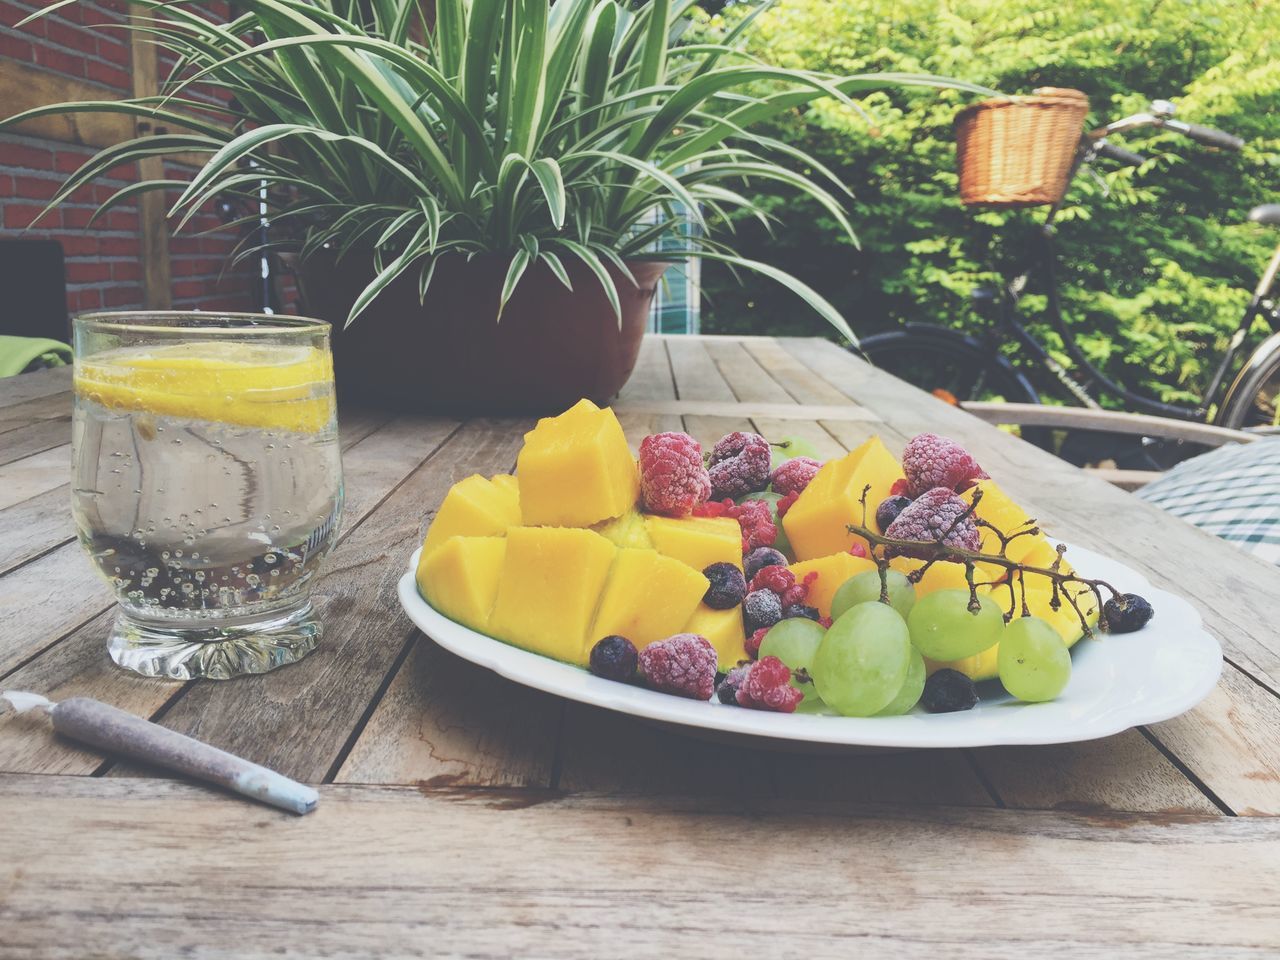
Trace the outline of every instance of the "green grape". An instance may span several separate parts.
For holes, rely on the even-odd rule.
[[[1001,637],[997,660],[1000,680],[1006,691],[1022,701],[1041,702],[1055,699],[1066,686],[1071,676],[1071,657],[1065,644],[1055,629],[1047,622],[1037,617],[1024,617],[1012,621],[1005,629]]]
[[[890,703],[875,715],[880,716],[895,716],[907,713],[916,705],[922,694],[926,678],[926,670],[923,656],[912,647],[906,677],[898,693]]]
[[[850,608],[860,603],[879,600],[881,591],[880,571],[870,570],[854,576],[839,587],[833,597],[831,609],[833,618],[837,618]],[[887,570],[886,577],[890,605],[903,617],[907,618],[916,601],[915,588],[905,575],[895,570]]]
[[[777,535],[773,547],[789,557],[795,557],[780,518],[777,513],[777,503],[782,498],[780,494],[769,491],[763,491],[748,494],[740,498],[737,502],[741,503],[750,500],[762,500],[769,504],[772,521],[776,529]]]
[[[790,459],[803,456],[822,462],[822,458],[811,443],[801,438],[791,437],[784,437],[771,447],[771,469],[776,470],[778,466]]]
[[[820,697],[841,715],[865,717],[873,715],[886,707],[902,688],[910,665],[911,646],[906,623],[893,607],[875,602],[867,602],[854,607],[844,613],[827,632],[813,660],[810,671]]]
[[[981,653],[1000,641],[1004,624],[1002,609],[988,596],[979,596],[980,609],[976,612],[969,611],[970,594],[967,590],[937,590],[918,599],[907,618],[912,643],[925,657],[940,661],[952,661]]]
[[[820,624],[807,618],[793,617],[781,621],[774,625],[765,636],[760,646],[759,657],[776,656],[794,672],[800,669],[809,670],[814,657],[827,631]],[[790,684],[805,694],[805,702],[819,699],[814,683],[802,683],[793,678]]]

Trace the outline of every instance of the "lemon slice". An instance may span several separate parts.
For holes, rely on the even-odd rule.
[[[77,396],[114,409],[268,429],[310,433],[328,427],[335,415],[330,354],[312,347],[207,341],[190,342],[142,349],[132,348],[107,351],[76,362],[74,388]]]

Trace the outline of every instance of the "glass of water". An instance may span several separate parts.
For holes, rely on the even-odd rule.
[[[296,317],[216,313],[149,312],[86,314],[74,320],[73,511],[79,537],[96,567],[112,583],[119,606],[108,644],[114,662],[146,676],[227,678],[266,671],[297,660],[315,648],[322,629],[309,601],[312,582],[335,538],[344,499],[328,323]]]

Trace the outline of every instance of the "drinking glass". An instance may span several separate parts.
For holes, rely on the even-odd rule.
[[[265,671],[298,660],[314,649],[322,629],[309,601],[312,582],[335,538],[344,498],[328,323],[307,318],[229,313],[143,312],[85,314],[74,319],[73,511],[79,538],[97,568],[112,583],[119,608],[108,642],[109,654],[118,665],[148,676],[226,678]]]

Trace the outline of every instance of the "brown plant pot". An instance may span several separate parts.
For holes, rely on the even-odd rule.
[[[499,296],[509,260],[496,254],[467,258],[447,253],[437,264],[424,302],[418,302],[418,270],[411,270],[388,286],[348,329],[342,327],[355,298],[374,275],[372,257],[352,254],[337,262],[327,254],[314,257],[298,266],[303,312],[333,323],[336,380],[340,394],[388,403],[401,409],[472,414],[544,414],[561,412],[584,396],[601,405],[612,401],[634,369],[656,285],[668,264],[648,261],[629,262],[639,289],[610,265],[621,303],[621,326],[617,321],[599,280],[575,257],[562,258],[574,289],[569,292],[541,261],[526,271],[498,320]]]

